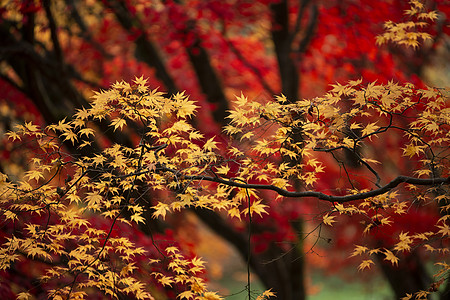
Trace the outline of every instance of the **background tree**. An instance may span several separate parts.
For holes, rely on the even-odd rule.
[[[79,173],[98,181],[99,173],[122,167],[119,163],[95,170],[104,163],[97,156],[103,148],[112,158],[121,150],[127,160],[138,159],[133,167],[139,169],[144,160],[143,153],[170,154],[171,149],[155,142],[158,137],[146,135],[151,120],[137,120],[127,114],[118,119],[114,114],[97,115],[78,112],[70,124],[62,121],[71,111],[89,106],[87,99],[92,89],[106,88],[119,78],[130,81],[139,73],[148,76],[150,89],[160,86],[169,96],[185,89],[202,108],[191,122],[178,130],[194,134],[194,141],[199,133],[185,126],[195,126],[207,139],[197,144],[210,151],[218,140],[208,140],[221,134],[220,127],[228,124],[226,111],[231,107],[229,101],[241,93],[257,102],[283,92],[287,100],[279,97],[281,106],[260,108],[259,117],[276,122],[288,131],[281,159],[267,152],[276,164],[285,161],[284,167],[292,170],[290,176],[298,175],[287,160],[317,170],[322,165],[311,159],[304,161],[301,154],[309,136],[300,122],[323,122],[338,118],[331,113],[320,120],[323,104],[336,105],[327,96],[350,98],[342,103],[342,112],[352,107],[350,99],[364,89],[373,93],[372,97],[384,99],[383,89],[394,95],[419,95],[412,87],[388,84],[363,87],[357,80],[347,86],[335,86],[325,98],[302,103],[302,110],[291,105],[304,97],[320,96],[332,81],[363,77],[366,82],[377,80],[383,84],[392,79],[402,82],[408,80],[420,86],[423,70],[445,36],[445,8],[435,1],[432,5],[440,17],[434,25],[425,29],[431,34],[431,42],[415,51],[411,50],[424,36],[412,36],[396,42],[409,43],[409,48],[393,46],[379,50],[374,42],[384,20],[400,21],[409,18],[420,21],[435,18],[421,16],[421,3],[391,2],[311,1],[259,1],[157,2],[147,5],[132,1],[66,2],[6,1],[2,13],[1,38],[5,42],[1,52],[3,64],[1,84],[8,93],[4,97],[19,112],[27,111],[42,116],[42,124],[56,124],[54,139],[61,134],[67,150],[73,158],[85,158],[85,163],[94,164]],[[404,111],[396,111],[386,102],[386,114],[392,118],[406,114],[407,118],[394,119],[399,125],[377,123],[377,114],[352,116],[356,120],[343,130],[354,147],[320,145],[313,149],[326,154],[327,178],[309,171],[310,178],[298,177],[295,184],[298,191],[309,189],[308,184],[317,183],[317,191],[331,191],[337,195],[349,187],[360,190],[382,186],[398,175],[422,171],[415,163],[404,160],[403,155],[426,154],[433,177],[444,178],[434,160],[445,158],[445,154],[428,153],[435,145],[408,143],[403,134],[411,134],[423,128],[409,128],[408,118],[420,119],[420,113],[429,108],[411,103],[417,114],[403,106]],[[302,216],[306,213],[320,214],[331,208],[296,200],[283,200],[283,204],[264,207],[271,217],[253,219],[251,223],[232,220],[217,212],[193,205],[194,212],[218,234],[234,245],[267,287],[275,290],[280,299],[302,299],[305,295],[303,272],[304,264],[303,234],[308,231]],[[385,237],[407,232],[416,234],[429,232],[439,218],[436,209],[423,210],[420,202],[427,200],[411,192],[402,197],[417,197],[407,216],[422,222],[391,220],[368,212],[363,219],[352,217],[345,227],[369,231],[368,238],[373,247],[388,249],[396,244]],[[144,226],[128,203],[120,214],[139,223],[134,235],[141,231],[152,237],[146,251],[166,248],[153,245],[158,232],[169,242],[172,238],[166,228],[177,224],[171,220],[156,220],[152,217],[159,194],[148,193],[148,183],[129,172],[124,178],[133,178],[131,191],[116,180],[109,183],[107,188],[118,188],[126,201],[145,198],[146,208],[139,216],[145,220]],[[382,263],[388,252],[381,252],[380,263],[398,297],[430,287],[431,281],[425,274],[421,253],[413,252],[394,269]],[[21,172],[28,170],[29,180],[40,180],[41,175],[25,168],[23,155],[5,148],[8,164],[2,164],[3,172],[21,178]],[[71,135],[88,117],[92,117],[92,128],[101,131],[103,138],[82,143],[80,135]],[[131,86],[116,84],[112,90],[126,98],[145,92],[142,79]],[[231,216],[238,216],[236,209],[245,213],[245,190],[226,191],[231,199],[239,198],[243,207],[227,207]],[[71,177],[58,176],[60,181],[70,185],[52,194],[66,197],[67,187],[80,185],[64,162],[63,168]],[[368,145],[359,142],[396,127],[403,129]],[[439,119],[433,123],[420,123],[435,130],[434,136],[445,135],[445,121]],[[264,136],[256,128],[248,132],[244,130],[236,140],[257,140]],[[333,240],[342,247],[352,247],[355,242],[346,235],[337,235]],[[184,185],[169,185],[169,194],[187,194]],[[233,117],[234,126],[226,127],[229,133],[238,133],[235,128],[246,124]],[[179,94],[173,101],[183,109],[189,101]],[[112,143],[141,151],[129,153],[121,148],[108,148]],[[445,188],[432,192],[446,204]],[[157,160],[150,163],[150,171],[163,171]],[[21,276],[20,268],[13,268],[11,283]],[[366,157],[383,162],[383,168],[372,166],[373,161],[364,161]],[[35,128],[30,124],[22,129],[34,136]],[[203,165],[226,166],[214,161],[203,161]],[[335,203],[333,212],[349,212]],[[266,194],[263,202],[270,205],[273,195]],[[253,240],[250,249],[247,243],[250,231]],[[52,225],[50,212],[43,220]],[[312,134],[330,138],[316,129]],[[402,12],[409,7],[411,13],[405,18]],[[4,232],[14,232],[14,222]],[[285,247],[285,241],[291,242],[295,247]],[[162,281],[169,291],[171,282]],[[401,31],[394,31],[394,36],[402,37]],[[4,105],[5,117],[11,111]],[[379,149],[390,149],[389,156]],[[242,95],[239,105],[247,103]],[[87,127],[83,136],[91,136]],[[327,214],[323,222],[331,224]],[[436,100],[437,94],[425,95]],[[438,100],[430,102],[441,108]],[[376,201],[379,209],[387,208]],[[367,124],[357,118],[368,118]],[[250,143],[242,152],[252,149]],[[414,29],[411,24],[402,29]],[[243,177],[247,183],[253,177]],[[415,174],[426,176],[428,171]],[[105,212],[111,207],[100,207]],[[164,257],[176,254],[172,251]]]

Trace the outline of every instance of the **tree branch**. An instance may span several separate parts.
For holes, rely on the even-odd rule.
[[[262,190],[272,190],[282,196],[296,198],[312,197],[331,202],[343,203],[352,201],[365,199],[386,193],[403,183],[407,183],[417,185],[429,186],[443,184],[450,184],[450,177],[437,178],[423,179],[405,176],[398,176],[387,184],[379,188],[366,192],[341,196],[336,196],[314,191],[289,191],[273,185],[255,184],[249,184],[235,181],[232,179],[225,179],[218,177],[195,175],[183,175],[183,178],[187,180],[200,180],[221,183],[229,186]],[[156,171],[175,173],[179,173],[179,171],[163,166],[157,166]],[[130,174],[131,177],[134,174]]]

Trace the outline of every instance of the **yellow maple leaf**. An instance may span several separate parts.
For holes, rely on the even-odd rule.
[[[179,249],[176,247],[174,246],[170,246],[166,248],[165,251],[169,254],[175,254],[179,252]]]
[[[86,120],[91,114],[90,110],[88,110],[84,108],[80,109],[78,109],[74,116],[77,119]]]
[[[168,134],[170,135],[177,132],[187,132],[191,130],[192,130],[192,126],[184,120],[180,120],[172,124],[172,126],[168,128],[163,131],[164,134]]]
[[[377,164],[381,164],[382,163],[374,159],[366,158],[361,158],[364,162],[369,163]]]
[[[32,122],[25,122],[24,127],[27,130],[31,132],[35,132],[39,130],[39,127],[37,125],[33,125]]]
[[[257,176],[256,179],[260,181],[267,182],[269,178],[267,174],[261,174]]]
[[[408,232],[404,233],[400,233],[399,238],[400,242],[399,242],[395,245],[394,250],[399,251],[409,251],[411,250],[410,243],[411,245],[413,241],[411,237],[409,235],[408,237]]]
[[[367,268],[368,269],[370,269],[371,265],[375,263],[371,260],[363,260],[359,266],[358,265],[358,270],[361,271]]]
[[[253,216],[253,213],[257,213],[260,217],[262,217],[262,213],[264,213],[268,214],[265,209],[265,208],[269,207],[268,206],[261,203],[261,200],[260,200],[253,202],[250,208],[250,212]],[[246,211],[247,213],[247,210]]]
[[[274,292],[270,291],[272,290],[270,289],[263,292],[263,293],[256,298],[256,300],[265,300],[271,298],[269,297],[274,297],[276,296]]]
[[[111,121],[111,125],[109,126],[114,126],[114,130],[115,132],[118,127],[121,131],[123,127],[124,126],[126,125],[126,120],[122,118],[116,118]]]
[[[440,230],[437,232],[439,233],[443,236],[449,236],[450,234],[450,227],[445,223],[442,224],[444,225],[437,225],[437,226]]]
[[[100,154],[99,156],[99,154],[94,154],[96,155],[92,158],[92,162],[96,168],[99,164],[101,167],[106,160],[106,157]]]
[[[5,217],[8,221],[8,219],[14,220],[18,220],[18,218],[17,214],[14,213],[8,210],[6,211],[3,212],[3,213]]]
[[[410,158],[415,155],[419,155],[419,154],[424,152],[424,150],[425,146],[416,145],[412,144],[408,144],[406,148],[402,148],[404,157],[405,156],[407,156]]]
[[[136,222],[137,223],[141,223],[139,222],[145,223],[145,219],[146,218],[142,217],[141,213],[136,213],[138,214],[134,214],[131,216],[131,220]]]
[[[206,291],[208,292],[204,292],[203,295],[198,298],[200,300],[222,300],[223,298],[216,294],[218,293],[214,292]]]
[[[173,281],[172,277],[162,275],[162,277],[158,279],[158,282],[162,284],[164,286],[168,286],[172,287],[172,283],[174,283],[174,279]]]
[[[398,265],[399,258],[394,255],[390,250],[386,249],[385,250],[384,252],[385,256],[384,260],[390,261],[392,264],[393,265]]]
[[[362,131],[362,134],[363,136],[371,134],[377,131],[380,127],[377,125],[375,124],[378,122],[376,122],[368,124]]]
[[[126,265],[125,265],[120,272],[120,275],[123,276],[127,276],[129,274],[133,273],[133,269],[134,270],[138,268],[133,264],[135,263],[131,263]]]
[[[369,255],[377,254],[381,252],[381,250],[377,248],[375,249],[373,249],[369,250]]]
[[[272,181],[272,185],[273,185],[280,188],[285,188],[289,186],[289,184],[287,180],[282,178],[273,178]]]
[[[323,223],[326,225],[333,226],[332,224],[337,221],[334,220],[335,216],[330,216],[329,214],[325,214],[327,215],[323,216]]]
[[[138,87],[137,86],[137,91],[140,93],[144,93],[148,91],[148,86],[146,86],[148,79],[144,79],[143,74],[142,76],[138,78],[136,75],[134,82]]]
[[[244,140],[245,139],[249,139],[253,137],[254,135],[255,134],[251,131],[248,132],[241,136],[240,141]]]
[[[195,296],[193,292],[189,290],[183,292],[179,294],[178,294],[177,298],[184,299],[193,299],[194,297]]]
[[[412,296],[414,295],[410,294],[407,293],[406,296],[401,298],[401,300],[408,300],[412,299]]]
[[[176,110],[177,117],[181,118],[185,118],[190,116],[194,114],[196,110],[199,106],[195,105],[195,101],[189,100],[188,96],[184,95],[184,91],[183,93],[178,93],[172,97],[175,102]]]
[[[78,139],[77,135],[71,130],[69,130],[65,132],[60,136],[65,136],[64,141],[69,140],[74,144]]]
[[[214,149],[218,149],[217,144],[219,143],[214,141],[214,137],[210,138],[204,145],[203,148],[208,151],[213,151]]]
[[[43,179],[45,178],[41,171],[36,170],[33,170],[26,172],[25,178],[26,177],[30,180],[36,180],[36,182],[39,182],[39,179]]]
[[[355,249],[350,256],[351,257],[363,254],[364,253],[368,250],[370,249],[364,246],[356,245]]]
[[[241,214],[238,208],[237,207],[233,207],[233,208],[227,210],[228,215],[231,217],[235,217],[239,219],[240,221],[241,219]]]
[[[191,261],[191,263],[195,266],[201,267],[203,268],[205,263],[206,262],[201,259],[202,258],[197,257],[194,257]]]
[[[217,166],[216,173],[218,174],[227,175],[230,169],[231,168],[227,165],[222,166],[218,167]]]
[[[431,293],[430,292],[422,290],[415,293],[415,299],[420,300],[418,299],[423,300],[421,299],[425,300],[429,298],[429,296],[427,296]]]
[[[10,131],[11,132],[7,132],[6,135],[8,138],[9,139],[13,140],[11,141],[19,140],[20,142],[21,138],[16,132]]]
[[[103,199],[103,197],[97,192],[89,192],[86,197],[86,202],[88,203],[88,207],[97,207],[97,205],[99,205]]]
[[[248,100],[248,98],[244,96],[242,92],[241,91],[241,95],[239,96],[235,96],[236,100],[234,102],[239,106],[245,106],[247,104]]]
[[[189,133],[189,140],[195,139],[196,140],[202,139],[205,136],[199,132],[194,130]]]
[[[27,292],[22,292],[18,294],[16,298],[16,300],[24,300],[33,299],[33,298],[31,294]]]
[[[351,130],[356,129],[362,128],[361,124],[354,122],[350,125],[350,128]]]
[[[170,212],[170,206],[166,204],[160,202],[155,206],[152,208],[155,209],[155,210],[152,215],[154,218],[158,218],[160,215],[164,220],[166,215],[166,214],[169,210]]]
[[[317,178],[315,173],[311,172],[306,173],[303,177],[304,181],[305,181],[306,185],[312,185],[316,182],[318,178]]]

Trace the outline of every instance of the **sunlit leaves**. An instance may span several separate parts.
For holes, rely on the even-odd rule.
[[[227,175],[230,170],[230,167],[227,165],[223,165],[225,166],[221,166],[217,168],[216,173],[219,174],[223,175]]]
[[[30,122],[25,122],[23,126],[25,128],[25,132],[26,131],[32,132],[30,133],[36,132],[40,129],[39,128],[38,126],[33,124]]]
[[[375,132],[380,128],[378,127],[380,126],[376,125],[376,121],[375,123],[371,123],[366,126],[362,131],[363,136],[369,135]]]
[[[440,234],[444,237],[446,237],[450,236],[450,226],[446,223],[442,223],[442,225],[437,225],[437,226],[440,230],[439,229],[438,234]]]
[[[355,256],[360,255],[364,253],[370,249],[364,246],[356,245],[354,250],[352,254],[351,255],[351,256]]]
[[[73,132],[73,131],[69,130],[65,132],[60,136],[64,137],[64,141],[68,140],[74,144],[75,144],[75,143],[78,139],[77,135]]]
[[[22,177],[6,180],[1,189],[2,224],[13,224],[16,231],[25,236],[19,241],[14,236],[1,248],[2,268],[16,259],[15,255],[27,253],[17,245],[32,242],[64,267],[49,268],[45,280],[56,280],[64,288],[50,291],[55,299],[84,298],[77,290],[98,288],[109,298],[151,298],[136,273],[148,274],[148,270],[129,261],[143,253],[130,242],[131,238],[117,239],[117,234],[132,235],[131,227],[116,227],[120,223],[132,226],[148,221],[148,215],[170,222],[169,215],[189,207],[220,210],[242,226],[245,215],[272,217],[264,213],[289,209],[295,202],[312,222],[337,226],[341,217],[362,217],[371,235],[374,231],[383,232],[393,221],[392,215],[405,214],[418,209],[423,202],[429,208],[433,207],[434,197],[441,202],[442,215],[447,214],[446,199],[439,198],[447,186],[439,184],[434,191],[421,186],[406,190],[399,186],[397,194],[392,193],[350,202],[345,201],[345,195],[362,195],[383,186],[396,176],[397,166],[406,166],[406,175],[428,179],[448,175],[448,111],[435,90],[421,91],[406,85],[370,83],[363,85],[363,79],[337,83],[324,96],[311,99],[288,99],[283,95],[272,98],[237,95],[224,132],[232,137],[205,137],[193,127],[195,123],[202,125],[202,119],[194,119],[199,106],[184,93],[170,95],[151,89],[142,75],[131,82],[118,81],[108,90],[93,93],[92,106],[80,110],[72,117],[44,128],[28,123],[7,135],[14,141],[25,140],[27,145],[33,145],[32,139],[36,139],[39,159]],[[196,275],[203,271],[202,261],[183,257],[177,246],[166,248],[160,260],[149,258],[159,273],[153,283],[178,292],[178,299],[219,299],[206,289],[202,278]],[[415,20],[401,24],[386,23],[386,34],[379,42],[391,41],[415,47],[420,42],[431,37],[422,31],[427,22],[437,19],[437,13],[425,11],[420,2],[413,0],[405,15]],[[303,199],[275,202],[273,192],[257,191],[232,185],[248,185],[256,183],[288,191],[319,191],[329,195],[325,216],[321,213],[314,218],[309,210],[303,211]],[[378,254],[396,264],[393,256],[419,245],[434,240],[433,253],[440,251],[439,244],[448,234],[447,220],[442,218],[433,234],[424,233],[391,235],[395,239],[390,254],[382,248]],[[157,15],[166,18],[165,4],[135,6],[132,40],[145,38],[149,32],[139,32],[139,16],[153,16],[152,7],[158,7]],[[103,140],[104,134],[120,134],[121,130],[131,141],[131,145],[110,145]],[[227,17],[223,25],[207,24],[199,33],[206,27],[235,31],[229,22],[229,12],[212,3],[211,7]],[[177,67],[178,84],[192,86],[192,75]],[[25,225],[25,231],[20,228],[22,220],[28,220],[30,216],[44,218],[40,226]],[[72,148],[83,149],[87,156],[69,155],[62,142]],[[185,19],[174,13],[177,27],[186,32]],[[355,249],[355,255],[372,255],[375,250],[367,248]],[[374,155],[381,148],[388,151],[380,154],[387,158],[381,166]],[[374,260],[364,259],[358,268],[362,270],[370,268]],[[36,33],[41,50],[47,45],[38,38],[40,31],[48,35],[48,25]],[[197,15],[188,2],[180,1],[190,15]],[[78,45],[79,30],[75,30],[69,44]],[[228,76],[236,83],[247,74],[232,74]],[[269,289],[256,299],[261,300],[274,295]],[[373,146],[375,133],[385,148]],[[152,35],[159,46],[174,47]],[[104,25],[115,32],[112,17]],[[110,129],[100,129],[98,121],[109,123]],[[264,76],[271,82],[274,77],[262,67]],[[34,249],[29,253],[41,259],[46,258]],[[153,249],[159,242],[157,237],[146,249]],[[334,195],[344,195],[341,202],[333,202]],[[302,44],[302,32],[292,44]],[[95,56],[103,52],[100,45],[96,45]],[[249,11],[266,6],[258,2]],[[151,22],[150,31],[159,26],[157,22]],[[222,63],[212,54],[212,64]],[[366,57],[379,57],[377,53],[369,52]],[[178,47],[177,42],[168,31],[168,37]],[[105,52],[123,53],[108,47]],[[93,145],[107,148],[97,152]],[[342,67],[352,66],[353,61],[347,61]],[[86,218],[99,217],[89,224]],[[144,227],[153,234],[153,225]],[[63,26],[62,34],[72,31]],[[331,76],[329,69],[318,68]],[[380,172],[383,166],[388,170],[388,174]],[[284,243],[279,243],[284,251],[288,249]],[[100,72],[108,75],[110,67]],[[50,163],[56,156],[59,162]],[[393,146],[392,140],[401,141]],[[295,7],[289,13],[296,14]],[[323,49],[331,47],[324,43]],[[72,277],[77,280],[70,285]]]
[[[165,276],[161,276],[161,278],[158,278],[158,282],[162,284],[164,286],[171,286],[174,281],[171,277]]]
[[[261,295],[257,295],[259,296],[255,299],[258,300],[266,300],[270,298],[271,297],[276,297],[276,294],[270,290],[273,290],[271,289],[264,291]]]
[[[178,93],[172,97],[175,103],[174,102],[174,106],[176,113],[177,117],[181,118],[185,118],[193,116],[198,107],[199,106],[195,105],[195,101],[189,100],[189,97],[187,96],[183,93]]]
[[[170,211],[170,206],[161,202],[159,202],[154,208],[153,217],[156,218],[161,217],[164,219],[168,211]]]
[[[250,214],[256,213],[257,214],[261,217],[262,217],[262,214],[267,214],[266,208],[268,207],[268,206],[261,203],[261,200],[259,200],[254,202],[253,202],[250,207]]]
[[[394,250],[399,251],[408,251],[408,253],[411,249],[411,245],[413,242],[412,236],[411,238],[408,234],[409,233],[405,233],[401,232],[399,236],[399,242],[395,245]]]
[[[337,221],[334,220],[335,216],[331,216],[327,214],[323,217],[323,218],[322,222],[326,225],[332,226],[333,223]]]
[[[15,213],[11,211],[7,210],[3,212],[2,212],[4,217],[5,217],[6,220],[18,220],[18,215]]]
[[[217,146],[218,143],[214,141],[214,138],[211,138],[207,140],[203,147],[204,149],[208,151],[212,151],[219,148]]]
[[[170,246],[165,249],[167,255],[166,259],[169,261],[168,268],[174,273],[171,277],[158,272],[151,273],[163,286],[171,286],[174,284],[181,284],[188,288],[184,291],[179,293],[177,298],[182,299],[223,299],[215,293],[208,291],[204,279],[199,276],[204,272],[204,261],[199,258],[195,257],[191,259],[186,258],[182,255],[177,247]]]
[[[16,299],[19,300],[25,300],[32,299],[32,295],[30,293],[26,292],[22,292],[20,293],[19,293]]]
[[[36,180],[34,181],[39,182],[39,180],[45,178],[42,172],[37,170],[30,170],[32,171],[28,171],[25,176],[27,178],[30,180]]]
[[[122,118],[117,118],[111,121],[111,126],[115,127],[114,128],[114,132],[118,127],[121,131],[123,127],[124,126],[126,125],[126,120]]]
[[[143,216],[143,214],[144,210],[142,206],[138,205],[133,205],[129,206],[129,210],[133,213],[132,214],[130,218],[132,222],[133,221],[137,223],[145,223],[145,219]]]
[[[374,262],[371,260],[363,260],[359,266],[358,265],[358,270],[361,271],[365,269],[370,269],[371,265],[374,265]]]
[[[11,140],[13,141],[20,140],[21,140],[21,139],[20,135],[13,131],[14,132],[10,132],[6,133],[7,137]]]
[[[241,95],[240,96],[236,96],[235,98],[235,102],[237,106],[241,107],[245,106],[248,102],[248,98],[244,96],[242,92],[241,91]]]
[[[388,261],[393,265],[398,265],[399,258],[393,254],[390,250],[386,249],[384,251],[385,258],[383,259]]]
[[[388,21],[384,23],[385,32],[377,37],[376,41],[379,45],[391,42],[409,47],[418,48],[421,40],[424,41],[432,39],[430,34],[423,31],[423,28],[429,25],[429,22],[432,22],[437,19],[437,13],[433,11],[426,12],[423,3],[417,0],[409,1],[411,7],[404,12],[404,13],[414,20],[399,23],[395,23],[391,21]]]

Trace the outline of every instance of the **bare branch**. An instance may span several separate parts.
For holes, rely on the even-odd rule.
[[[331,202],[343,203],[352,201],[365,199],[383,194],[395,188],[402,183],[407,183],[415,185],[431,186],[433,185],[450,184],[450,177],[424,179],[405,176],[398,176],[387,184],[377,189],[356,194],[350,194],[342,196],[336,196],[314,191],[289,191],[273,185],[255,184],[251,184],[234,181],[233,179],[225,179],[217,177],[197,175],[192,176],[188,175],[184,175],[183,178],[187,180],[200,180],[221,183],[229,186],[262,190],[271,190],[276,192],[282,196],[294,198],[299,198],[312,197]],[[163,166],[158,166],[155,170],[165,172],[176,173],[179,171]]]

